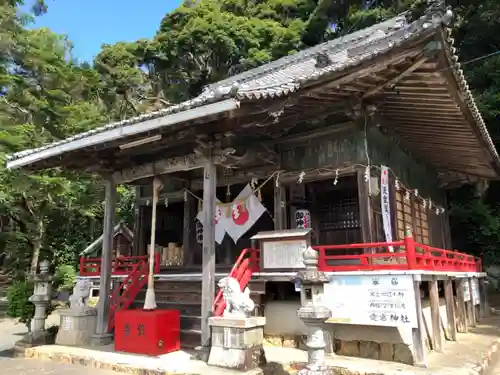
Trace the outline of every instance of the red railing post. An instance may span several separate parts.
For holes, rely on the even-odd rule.
[[[154,267],[154,273],[158,274],[159,272],[160,274],[161,260],[161,256],[160,252],[155,252]]]
[[[406,230],[404,241],[408,269],[415,269],[416,267],[416,251],[415,242],[413,237],[411,228],[408,226]]]
[[[84,276],[85,274],[85,260],[84,256],[81,256],[80,259],[80,276]]]

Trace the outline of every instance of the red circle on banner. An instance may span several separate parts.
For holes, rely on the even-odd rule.
[[[221,215],[222,215],[221,209],[218,207],[217,206],[216,211],[217,211],[215,217],[214,215],[215,224],[217,225],[219,223]]]
[[[249,219],[249,213],[247,209],[243,210],[243,205],[239,205],[235,208],[237,209],[239,214],[237,218],[235,216],[234,208],[232,211],[232,216],[233,222],[237,225],[244,225]]]

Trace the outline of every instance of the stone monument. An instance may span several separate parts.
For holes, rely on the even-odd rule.
[[[247,287],[243,293],[237,280],[231,277],[226,277],[219,281],[218,286],[222,291],[224,299],[226,303],[226,307],[222,317],[212,317],[208,320],[212,331],[212,340],[208,363],[210,365],[246,371],[252,370],[266,363],[263,347],[263,328],[265,324],[265,317],[251,317],[250,315],[254,309],[254,302],[249,298],[250,291]]]
[[[97,309],[88,306],[88,300],[90,296],[91,284],[88,280],[79,280],[74,287],[72,296],[70,298],[70,308],[59,311],[60,319],[60,324],[58,333],[56,339],[56,344],[77,346],[90,344],[91,336],[96,333],[97,315]]]
[[[52,288],[51,284],[53,277],[49,272],[50,263],[46,260],[39,263],[39,273],[30,278],[34,285],[34,294],[29,299],[35,306],[34,316],[32,320],[32,330],[28,333],[20,340],[16,342],[15,346],[18,348],[25,348],[39,345],[50,344],[53,339],[52,335],[47,331],[45,329],[45,324],[47,312],[47,307],[51,304]]]
[[[323,305],[324,291],[324,285],[328,280],[324,273],[318,270],[318,252],[311,247],[308,247],[303,254],[305,269],[298,272],[294,280],[300,281],[301,287],[301,307],[297,312],[299,317],[308,328],[308,335],[306,345],[308,352],[308,362],[307,367],[299,372],[299,375],[328,375],[333,374],[333,371],[325,366],[325,349],[326,345],[323,330],[325,322],[331,315],[331,311]]]

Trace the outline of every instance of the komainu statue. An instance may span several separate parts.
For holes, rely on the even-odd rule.
[[[250,291],[248,287],[242,292],[238,281],[232,277],[225,277],[218,282],[218,286],[222,291],[224,299],[226,303],[226,307],[223,314],[224,317],[230,316],[237,317],[248,317],[254,309],[255,305],[253,301],[250,297]]]
[[[73,289],[73,293],[69,299],[71,309],[84,309],[88,308],[88,300],[90,296],[91,285],[90,281],[86,280],[78,280]]]

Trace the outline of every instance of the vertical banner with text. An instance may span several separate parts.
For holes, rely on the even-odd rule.
[[[391,212],[390,198],[389,189],[389,171],[387,166],[382,165],[381,168],[380,186],[381,202],[381,210],[383,227],[385,238],[388,243],[393,241],[392,233]],[[393,252],[394,250],[392,246],[390,246],[388,251]]]

